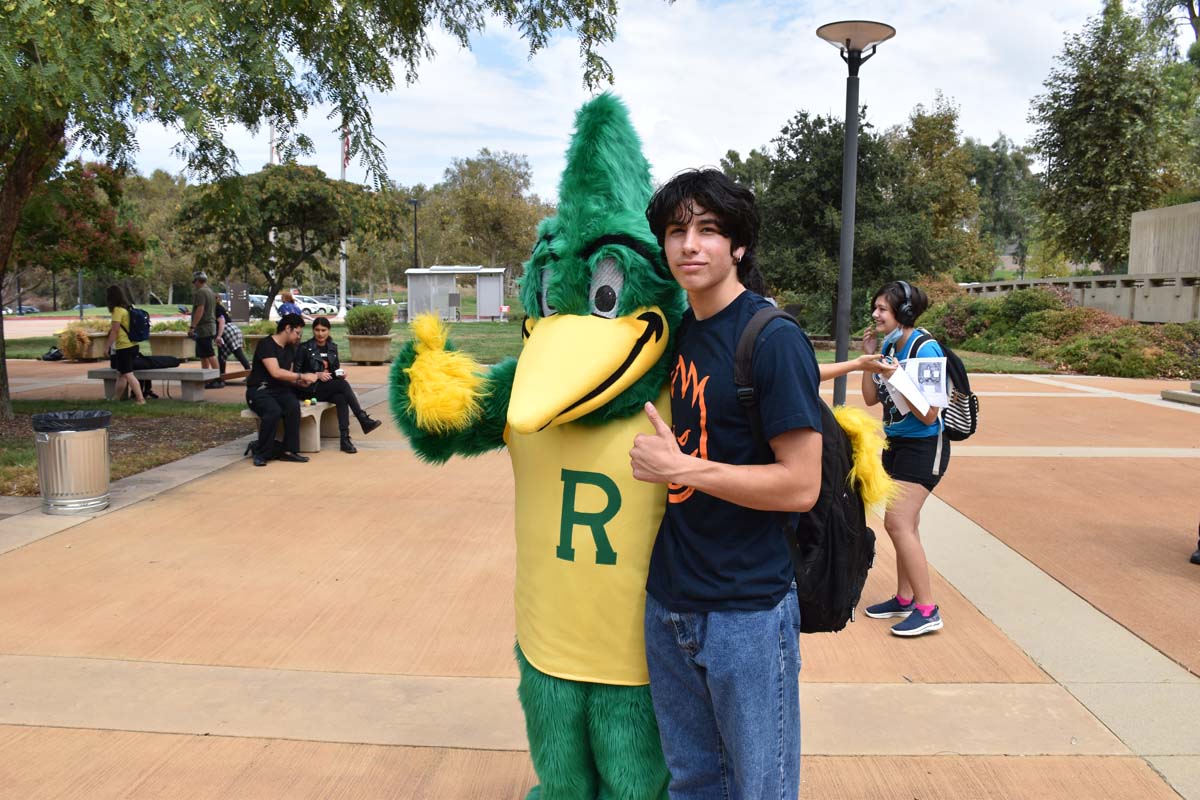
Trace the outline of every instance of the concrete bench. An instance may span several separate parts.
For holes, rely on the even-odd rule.
[[[181,396],[184,401],[197,402],[204,401],[204,384],[220,377],[219,369],[172,367],[168,368],[138,369],[132,372],[137,380],[147,380],[179,381],[181,389]],[[119,373],[114,369],[110,368],[91,369],[87,373],[87,378],[104,380],[105,399],[113,400],[116,393],[116,384]]]
[[[314,405],[302,405],[300,424],[300,452],[319,452],[321,448],[321,438],[338,438],[340,434],[335,404],[327,402],[318,402]],[[246,409],[241,412],[240,417],[258,419],[258,415],[251,409]],[[284,432],[282,419],[276,430],[276,440],[282,440]]]

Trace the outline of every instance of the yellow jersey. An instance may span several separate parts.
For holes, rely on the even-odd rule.
[[[515,601],[518,643],[529,662],[540,671],[563,679],[619,685],[643,685],[649,682],[644,645],[645,588],[651,551],[665,509],[667,486],[634,480],[629,455],[636,433],[655,433],[644,413],[598,426],[569,423],[530,434],[504,433],[515,473],[517,557]],[[654,404],[670,426],[669,393],[664,389]]]

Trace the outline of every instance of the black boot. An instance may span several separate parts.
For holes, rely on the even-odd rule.
[[[348,432],[342,432],[340,439],[340,448],[342,452],[354,454],[358,450],[352,442]]]
[[[362,417],[358,419],[364,435],[368,434],[382,425],[382,421],[373,419],[364,413]]]

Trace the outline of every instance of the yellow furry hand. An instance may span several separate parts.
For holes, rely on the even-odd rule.
[[[833,414],[850,439],[852,450],[852,466],[847,479],[857,485],[867,511],[880,515],[897,495],[899,490],[894,481],[883,468],[880,455],[887,445],[881,422],[860,409],[843,406],[834,406]]]
[[[434,314],[423,314],[414,321],[412,328],[416,357],[411,366],[404,370],[409,380],[408,395],[411,409],[420,429],[435,433],[449,433],[465,429],[475,422],[479,415],[479,388],[483,382],[477,363],[467,355],[457,351],[446,349],[448,329]]]

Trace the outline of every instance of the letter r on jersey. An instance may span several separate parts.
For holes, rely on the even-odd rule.
[[[621,506],[621,497],[618,487],[612,479],[604,474],[563,469],[561,475],[563,490],[560,530],[560,540],[556,550],[557,558],[568,561],[574,561],[575,550],[572,546],[573,531],[576,526],[590,527],[596,548],[596,565],[616,565],[617,553],[613,550],[604,526],[617,515]],[[606,495],[606,505],[601,511],[583,511],[576,508],[576,490],[581,483],[599,488]]]

